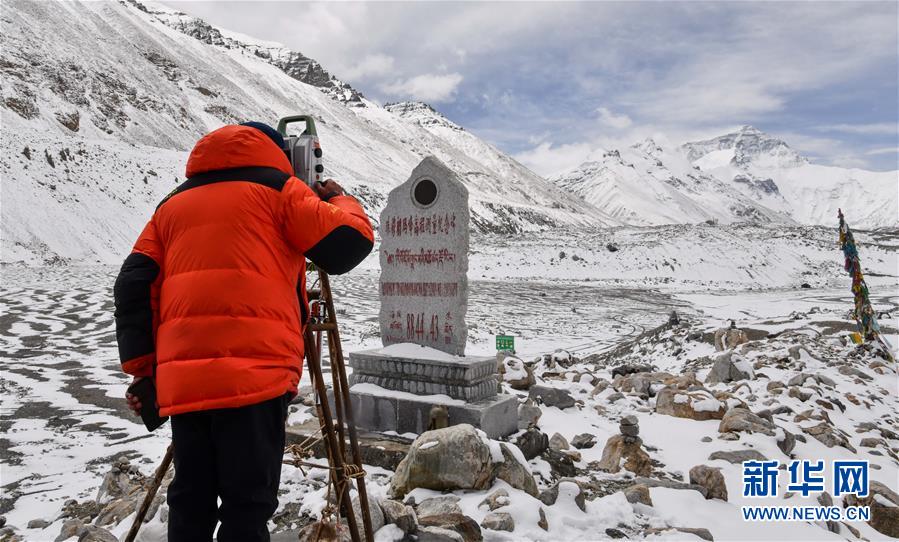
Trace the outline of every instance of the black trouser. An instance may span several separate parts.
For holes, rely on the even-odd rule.
[[[167,502],[170,508],[168,532],[168,542],[211,542],[217,520],[222,522],[216,538],[220,542],[253,542],[270,540],[267,523],[277,508],[277,496],[285,438],[285,422],[289,394],[257,404],[236,408],[194,412],[171,416],[174,455],[175,476],[168,490]],[[217,507],[218,497],[222,504]]]

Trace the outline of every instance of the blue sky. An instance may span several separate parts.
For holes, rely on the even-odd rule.
[[[696,2],[488,3],[425,2],[413,3],[175,2],[168,4],[225,28],[285,44],[321,62],[325,68],[379,102],[417,99],[430,103],[449,118],[491,142],[540,173],[549,175],[576,165],[595,149],[627,145],[651,136],[675,143],[718,135],[748,123],[780,137],[818,163],[883,170],[897,169],[899,110],[899,40],[897,2],[709,3]]]

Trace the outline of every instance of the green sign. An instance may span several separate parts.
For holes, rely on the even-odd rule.
[[[506,335],[496,335],[496,347],[497,351],[507,351],[514,352],[514,337]]]

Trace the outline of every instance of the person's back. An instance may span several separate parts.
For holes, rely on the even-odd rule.
[[[360,205],[332,181],[313,190],[291,174],[291,166],[276,140],[280,137],[268,127],[226,126],[200,139],[187,164],[187,181],[162,201],[123,266],[115,285],[117,334],[124,371],[139,378],[155,376],[161,416],[172,416],[176,477],[169,490],[170,541],[210,539],[216,518],[216,499],[221,497],[219,540],[268,540],[265,524],[278,504],[276,496],[284,438],[284,419],[287,403],[297,390],[303,359],[302,327],[307,313],[304,282],[306,257],[330,273],[343,273],[356,265],[372,250],[372,228]]]

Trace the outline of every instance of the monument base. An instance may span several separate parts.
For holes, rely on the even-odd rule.
[[[475,402],[468,402],[438,395],[427,396],[389,390],[370,384],[356,384],[350,388],[350,392],[356,426],[362,430],[380,432],[393,431],[399,434],[410,433],[420,434],[427,431],[431,409],[435,405],[443,405],[447,407],[450,425],[468,423],[482,430],[491,438],[499,438],[518,431],[518,401],[516,396],[503,394]]]

